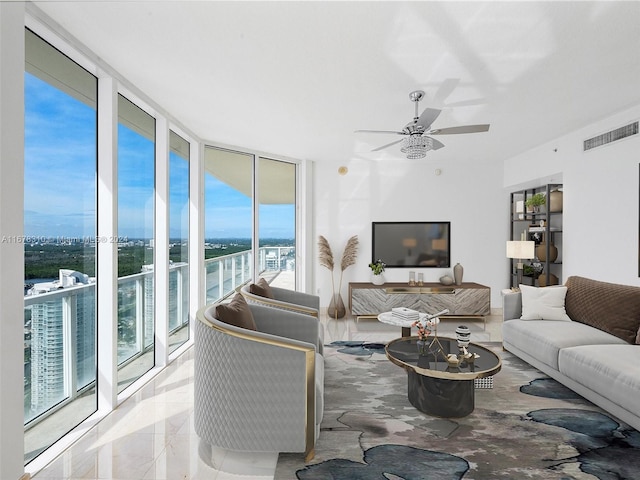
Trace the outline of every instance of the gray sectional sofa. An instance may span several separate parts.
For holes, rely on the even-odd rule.
[[[637,430],[640,428],[640,288],[597,281],[581,277],[570,277],[564,286],[540,288],[522,286],[521,292],[505,292],[503,296],[503,348],[514,354]]]

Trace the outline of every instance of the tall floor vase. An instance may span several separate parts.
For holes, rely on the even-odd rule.
[[[327,310],[327,314],[329,318],[335,318],[333,319],[343,318],[346,313],[346,309],[342,298],[340,293],[335,293],[337,294],[333,294],[329,305]]]

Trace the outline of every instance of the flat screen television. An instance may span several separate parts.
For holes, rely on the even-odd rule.
[[[403,268],[447,268],[451,267],[450,236],[450,222],[372,222],[372,263],[380,258],[388,267]]]

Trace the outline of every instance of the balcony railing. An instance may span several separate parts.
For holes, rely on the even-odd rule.
[[[251,279],[252,254],[250,250],[229,254],[205,260],[205,267],[206,303],[212,303],[228,296],[237,288]],[[272,247],[260,247],[258,251],[258,263],[259,273],[287,270],[295,271],[295,247],[274,246]]]
[[[95,387],[96,371],[96,317],[95,284],[85,284],[24,297],[25,320],[24,325],[25,340],[24,385],[24,421],[26,429],[30,429],[58,410]],[[145,308],[145,303],[153,303],[154,279],[152,270],[118,279],[118,343],[117,350],[118,366],[120,370],[153,347],[153,308]],[[252,255],[250,250],[205,260],[206,303],[211,303],[224,298],[251,278]],[[188,264],[170,265],[169,278],[169,321],[170,335],[189,324]],[[260,272],[295,270],[295,251],[293,247],[261,247],[258,252]]]

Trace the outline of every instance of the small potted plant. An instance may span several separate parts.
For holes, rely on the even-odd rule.
[[[546,201],[545,195],[542,193],[536,193],[528,198],[525,203],[526,207],[529,212],[533,211],[533,212],[537,213],[542,205],[545,205]]]
[[[372,272],[372,283],[378,285],[382,285],[384,282],[383,272],[385,271],[386,264],[380,259],[373,262],[368,265]]]

